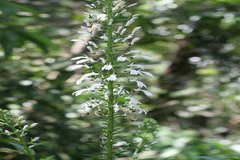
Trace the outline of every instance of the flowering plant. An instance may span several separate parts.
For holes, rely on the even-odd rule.
[[[16,153],[18,154],[27,156],[28,158],[32,160],[36,160],[37,159],[35,154],[34,147],[35,147],[41,144],[41,143],[37,142],[39,141],[39,137],[36,137],[28,139],[27,137],[29,137],[28,134],[31,129],[37,126],[37,123],[29,123],[25,120],[23,116],[16,116],[10,113],[9,111],[0,109],[0,142],[2,143],[6,143],[11,145],[16,149],[5,148],[1,148],[0,152],[11,153]],[[53,157],[48,157],[47,158],[43,158],[40,160],[53,160]]]
[[[143,65],[138,63],[138,59],[148,59],[148,57],[141,55],[139,50],[132,50],[130,49],[140,38],[136,36],[141,27],[133,25],[139,14],[131,14],[128,10],[138,4],[136,3],[128,5],[122,0],[107,0],[103,1],[97,0],[93,0],[85,5],[90,9],[86,15],[85,24],[78,33],[80,34],[79,38],[71,40],[75,42],[80,42],[86,45],[87,53],[84,55],[72,58],[72,60],[77,62],[75,68],[83,70],[85,74],[80,77],[76,82],[77,85],[80,85],[80,89],[74,92],[73,95],[78,96],[85,94],[89,95],[89,101],[83,104],[80,109],[82,113],[86,113],[95,112],[96,115],[106,119],[106,123],[104,131],[103,145],[106,149],[106,156],[104,159],[112,160],[114,157],[114,145],[116,140],[114,136],[116,121],[119,116],[123,117],[132,112],[147,114],[145,113],[147,112],[140,107],[141,103],[135,95],[134,92],[141,92],[147,96],[152,96],[151,92],[146,90],[147,86],[141,81],[141,76],[152,76],[152,74],[146,71]]]

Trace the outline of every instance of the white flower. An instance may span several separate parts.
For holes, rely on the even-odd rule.
[[[135,53],[136,54],[141,52],[138,50],[132,50],[130,51],[125,54],[130,54]]]
[[[80,89],[82,90],[75,91],[72,95],[78,96],[82,94],[84,92],[88,91],[88,89]]]
[[[81,78],[76,81],[76,84],[79,85],[83,82],[82,81],[86,80],[90,80],[93,78],[88,78],[92,76],[99,75],[97,73],[93,72],[92,73],[88,73],[83,75]]]
[[[140,81],[135,81],[137,82],[137,86],[140,88],[146,88],[147,87],[144,83]]]
[[[135,6],[139,3],[135,3],[128,5],[127,8],[130,8]]]
[[[81,64],[85,63],[89,61],[91,61],[91,59],[82,59],[78,61],[77,60],[76,64]]]
[[[23,130],[26,130],[29,126],[28,125],[24,125]]]
[[[81,56],[73,58],[70,60],[77,60],[76,64],[80,64],[85,63],[89,61],[92,63],[95,62],[93,59],[87,56]]]
[[[125,87],[122,85],[118,87],[117,90],[116,95],[118,95],[123,94],[123,95],[129,92],[123,88]]]
[[[103,66],[102,69],[103,70],[111,70],[112,69],[112,65],[111,64],[107,64]]]
[[[142,103],[140,102],[136,99],[132,97],[128,97],[125,99],[129,99],[130,100],[129,103],[131,105],[138,105]]]
[[[110,19],[109,23],[108,24],[108,25],[112,25],[113,21],[113,19]]]
[[[86,4],[84,5],[91,9],[95,9],[94,8],[93,6],[89,4]]]
[[[121,0],[116,1],[113,3],[115,3],[113,8],[112,9],[113,12],[115,12],[119,10],[125,6],[125,1]]]
[[[83,116],[91,112],[92,109],[90,108],[91,102],[87,101],[89,102],[82,103],[79,108],[78,110],[77,108],[77,112],[81,115]]]
[[[141,54],[137,54],[131,57],[136,58],[140,58],[148,60],[152,60],[151,59],[149,56],[139,55]]]
[[[91,46],[87,46],[87,49],[91,52],[89,53],[94,53],[94,51],[92,47]]]
[[[134,68],[140,69],[143,70],[144,68],[144,66],[140,64],[130,64],[129,67]]]
[[[75,57],[70,60],[74,60],[87,59],[91,59],[87,56],[77,56],[79,57]]]
[[[17,120],[19,121],[23,119],[24,117],[25,116],[20,116],[20,118],[19,116]]]
[[[130,35],[126,37],[121,41],[124,42],[125,42],[133,37],[133,35]]]
[[[139,27],[135,27],[131,33],[133,35],[142,28],[138,26]]]
[[[32,142],[35,142],[39,140],[41,138],[38,137],[36,137],[32,139]]]
[[[142,75],[141,71],[139,70],[137,70],[131,69],[130,72],[131,75]]]
[[[107,79],[109,81],[116,81],[117,79],[117,78],[115,74],[111,74]]]
[[[93,36],[91,33],[85,30],[81,30],[83,31],[77,31],[78,34],[88,35],[89,36]]]
[[[10,131],[6,130],[4,130],[5,133],[9,135],[10,133]]]
[[[112,145],[115,147],[119,147],[128,145],[128,143],[124,141],[119,141],[121,142],[118,142]]]
[[[119,111],[120,109],[119,110],[119,105],[118,104],[114,104],[113,108],[114,106],[114,111],[115,113]]]
[[[152,97],[154,95],[152,93],[146,90],[138,89],[134,90],[136,91],[140,91],[144,93],[147,97]]]
[[[87,68],[91,68],[87,65],[71,65],[67,67],[66,70],[67,71],[72,71],[83,68],[83,67]]]
[[[101,87],[101,83],[97,83],[95,84],[94,84],[88,88],[82,89],[74,92],[73,95],[78,96],[85,92],[95,91],[94,90]]]
[[[104,34],[104,35],[99,38],[102,39],[105,41],[108,41],[108,37]]]
[[[96,48],[98,48],[97,44],[95,42],[91,41],[87,42]]]
[[[99,58],[104,65],[106,62],[105,58]]]
[[[127,27],[134,23],[135,21],[136,20],[131,18],[126,24],[125,27]]]
[[[136,38],[135,38],[131,41],[131,45],[133,45],[138,41],[141,39],[138,37]]]
[[[135,80],[130,80],[130,82],[136,82],[138,87],[141,88],[146,88],[147,87],[143,82]]]
[[[120,35],[123,35],[126,31],[128,29],[124,28],[121,32]]]
[[[125,57],[121,55],[122,56],[117,57],[117,61],[119,62],[123,62],[129,59],[126,58],[128,57]]]
[[[121,38],[118,38],[114,40],[114,43],[117,43],[121,41]]]
[[[89,88],[90,91],[94,91],[96,89],[101,87],[103,85],[100,83],[96,83],[91,86]]]
[[[97,17],[98,20],[102,21],[106,21],[107,19],[107,15],[105,14],[98,14]]]
[[[39,124],[37,123],[33,123],[33,125],[32,123],[30,127],[33,128],[37,126]]]
[[[117,33],[117,34],[121,32],[121,31],[124,27],[123,26],[119,26],[116,33]]]
[[[153,74],[149,73],[151,72],[142,71],[142,73],[148,76],[153,77],[154,77]]]

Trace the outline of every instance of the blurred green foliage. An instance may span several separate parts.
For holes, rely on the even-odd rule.
[[[240,41],[239,37],[240,29],[240,0],[235,0],[141,0],[139,6],[131,12],[141,13],[138,23],[143,29],[139,36],[143,38],[136,47],[153,59],[147,66],[154,72],[156,78],[149,80],[154,97],[150,99],[142,99],[147,103],[146,108],[150,111],[148,115],[157,120],[160,124],[153,144],[147,147],[147,150],[140,153],[140,159],[164,160],[231,159],[238,159],[240,152],[239,130],[240,118],[239,108],[240,104],[240,72],[239,67]],[[81,45],[70,42],[81,25],[86,9],[82,0],[51,0],[47,1],[35,0],[0,0],[0,108],[9,109],[12,113],[26,115],[30,121],[38,122],[39,126],[30,134],[39,136],[48,143],[45,147],[38,147],[38,151],[42,156],[55,155],[57,160],[91,159],[99,154],[100,128],[101,120],[96,119],[91,116],[83,117],[75,110],[85,101],[86,97],[72,97],[72,92],[78,88],[73,84],[81,72],[74,70],[69,59],[77,54],[81,54]],[[19,159],[15,154],[0,154],[2,160]],[[131,127],[131,120],[126,120],[126,128]],[[133,133],[125,136],[133,140]],[[0,148],[6,147],[0,143]]]

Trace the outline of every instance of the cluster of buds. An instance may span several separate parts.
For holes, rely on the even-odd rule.
[[[23,117],[24,116],[19,116],[19,117],[12,114],[9,111],[0,109],[0,134],[1,138],[5,139],[7,143],[8,142],[13,142],[15,143],[10,143],[15,147],[16,147],[18,153],[25,154],[31,158],[34,159],[31,151],[34,146],[38,145],[38,143],[39,137],[32,138],[29,140],[27,140],[28,134],[31,129],[37,126],[37,123],[27,123],[26,119],[25,121]],[[20,149],[16,146],[21,146],[22,149]]]

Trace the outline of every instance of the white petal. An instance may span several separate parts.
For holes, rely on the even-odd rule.
[[[94,53],[94,50],[91,48],[93,47],[87,46],[87,49],[91,52],[89,53]]]
[[[133,35],[130,35],[128,36],[121,41],[124,42],[125,42],[133,37]]]
[[[130,72],[131,75],[142,75],[141,71],[139,70],[137,70],[131,69]]]
[[[128,29],[124,28],[121,32],[120,35],[123,35],[126,31]]]
[[[131,33],[133,35],[142,28],[140,27],[135,27]]]
[[[128,143],[124,141],[119,141],[121,142],[118,142],[112,145],[115,147],[127,146],[128,144]]]
[[[88,91],[88,89],[82,89],[77,91],[76,90],[73,94],[74,96],[78,96],[82,94],[84,92]]]
[[[114,104],[114,111],[115,113],[119,111],[120,109],[119,110],[119,105],[118,104]]]
[[[139,90],[142,91],[146,96],[151,97],[154,95],[152,93],[146,90]]]
[[[136,81],[138,87],[141,88],[146,88],[147,87],[144,83],[140,81]]]
[[[138,50],[132,50],[126,53],[126,54],[139,53],[141,52]]]
[[[86,67],[86,65],[72,65],[68,66],[65,70],[68,71],[74,71],[78,69],[80,69],[84,67]]]
[[[86,62],[90,61],[90,59],[82,59],[78,61],[77,60],[76,64],[82,64]]]
[[[151,72],[142,71],[142,73],[148,76],[153,77],[154,77],[153,74],[149,73]]]
[[[32,128],[33,128],[37,126],[38,124],[39,123],[34,123],[29,126]]]
[[[131,68],[135,68],[143,70],[144,68],[144,66],[140,64],[131,64],[129,65]]]
[[[35,142],[39,140],[41,138],[38,137],[36,137],[31,140],[34,142]]]
[[[127,27],[134,23],[135,21],[136,20],[131,18],[126,24],[125,27]]]
[[[135,6],[139,3],[135,3],[128,5],[127,8],[130,8]]]
[[[107,61],[103,58],[99,58],[102,62],[104,65],[106,62]]]
[[[116,33],[120,33],[123,28],[123,26],[119,26]]]
[[[95,42],[91,41],[87,42],[96,48],[98,48],[97,44]]]
[[[134,105],[138,105],[142,103],[140,102],[136,99],[132,97],[127,97],[129,98],[125,98],[130,100],[129,103],[129,104]]]
[[[80,79],[76,81],[77,86],[78,85],[82,83],[82,81],[86,80],[90,80],[91,78],[88,77],[94,76],[99,74],[92,72],[92,73],[88,73],[83,75]]]
[[[136,38],[135,38],[131,41],[131,45],[133,45],[138,41],[141,39],[138,37]]]
[[[107,19],[107,15],[105,14],[99,14],[97,15],[97,19],[99,19],[101,21],[106,21]]]
[[[109,40],[108,39],[108,38],[105,34],[99,38],[103,39],[105,41]]]
[[[151,59],[150,57],[138,54],[135,55],[131,57],[135,58],[139,58],[148,60],[152,60]]]
[[[86,56],[77,56],[79,57],[75,57],[70,60],[74,60],[73,61],[75,60],[86,59],[90,58]]]
[[[125,57],[121,55],[122,56],[117,57],[117,61],[119,62],[123,62],[129,59],[126,58],[128,57]]]
[[[110,64],[106,64],[108,65],[104,65],[102,68],[102,70],[111,70],[112,69],[112,65]]]
[[[110,75],[107,79],[109,81],[116,81],[117,79],[117,78],[115,74]]]
[[[103,85],[100,83],[96,83],[92,85],[89,87],[90,92],[91,91],[92,91],[96,89],[101,87]]]

